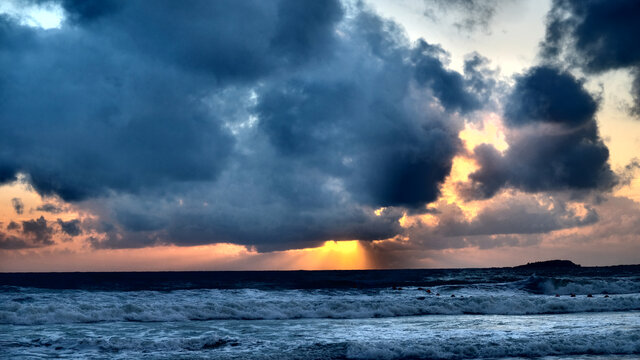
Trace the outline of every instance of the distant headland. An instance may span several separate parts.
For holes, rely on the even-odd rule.
[[[515,266],[514,269],[548,269],[569,268],[579,268],[582,266],[571,261],[567,260],[547,260],[549,261],[544,261],[528,263],[524,265]]]

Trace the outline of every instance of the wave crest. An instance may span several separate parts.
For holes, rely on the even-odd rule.
[[[640,282],[638,278],[628,278],[624,277],[616,278],[572,278],[550,277],[533,275],[526,279],[515,283],[518,288],[536,294],[545,294],[549,295],[556,294],[564,295],[575,294],[625,294],[640,293]]]
[[[245,319],[250,320],[271,319],[326,318],[375,318],[426,315],[488,314],[497,315],[518,315],[621,311],[640,310],[640,294],[614,295],[607,297],[600,295],[590,298],[585,296],[571,297],[504,293],[455,297],[427,295],[424,291],[413,290],[389,291],[370,294],[355,293],[323,294],[294,291],[275,293],[254,290],[228,292],[212,290],[194,292],[160,293],[149,292],[120,294],[104,293],[69,293],[59,297],[55,302],[50,299],[39,299],[29,302],[8,300],[0,302],[0,324],[26,324],[81,323],[124,321],[147,322],[227,319]]]

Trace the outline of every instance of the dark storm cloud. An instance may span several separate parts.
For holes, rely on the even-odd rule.
[[[429,44],[421,38],[412,53],[412,59],[415,63],[415,77],[419,84],[429,86],[441,102],[445,108],[463,112],[463,113],[478,109],[481,105],[476,95],[465,90],[465,80],[461,74],[457,72],[445,69],[442,61],[442,57],[448,55],[440,46]],[[468,69],[475,70],[472,64]],[[478,85],[475,80],[471,85]]]
[[[0,183],[4,183],[9,182],[16,180],[16,175],[15,170],[13,165],[7,165],[4,164],[0,165]]]
[[[174,2],[108,2],[88,5],[84,2],[67,1],[62,4],[70,15],[69,24],[59,29],[44,31],[20,26],[4,16],[0,21],[0,66],[4,69],[1,110],[3,142],[7,149],[0,160],[3,168],[28,174],[33,185],[40,193],[60,195],[64,200],[78,200],[104,194],[109,190],[136,191],[147,186],[159,186],[172,181],[211,180],[216,178],[228,159],[234,141],[216,116],[207,110],[203,97],[220,89],[218,83],[232,81],[253,81],[283,67],[290,67],[322,56],[334,36],[333,25],[342,15],[340,4],[333,1],[315,2],[315,7],[302,7],[300,2],[193,2],[188,6]],[[38,148],[42,156],[36,156],[27,148]],[[302,26],[311,16],[314,21]]]
[[[640,2],[632,0],[609,1],[603,0],[555,0],[548,16],[545,40],[542,44],[542,55],[552,61],[559,61],[563,58],[567,59],[588,73],[595,74],[616,69],[626,69],[630,70],[634,79],[632,86],[632,95],[635,100],[631,110],[636,116],[640,116],[640,49],[637,45],[637,40],[640,36]]]
[[[19,198],[12,198],[11,203],[14,210],[18,215],[23,214],[24,209],[24,205],[21,199]]]
[[[57,219],[57,224],[59,225],[62,232],[70,236],[77,236],[81,234],[82,234],[82,230],[80,226],[80,220],[76,219],[71,220],[67,221],[64,221],[60,219]]]
[[[293,0],[284,0],[269,2],[253,0],[228,2],[208,1],[192,1],[187,5],[168,0],[156,1],[152,3],[111,0],[99,1],[94,4],[72,0],[61,3],[73,22],[116,39],[130,51],[141,52],[172,64],[178,64],[189,71],[200,71],[200,75],[210,75],[219,81],[240,80],[252,80],[287,66],[302,64],[312,59],[321,58],[332,44],[335,35],[334,26],[344,16],[341,4],[335,0],[323,0],[306,3]]]
[[[403,211],[390,209],[375,217],[372,210],[380,206],[398,206],[417,207],[437,199],[439,184],[449,172],[451,160],[460,145],[456,135],[461,123],[449,117],[458,108],[440,110],[442,103],[433,89],[416,81],[415,65],[403,61],[412,51],[396,39],[401,37],[394,25],[366,12],[356,18],[348,40],[335,49],[334,60],[305,72],[274,80],[256,90],[257,102],[250,110],[259,120],[256,126],[248,129],[238,143],[240,149],[248,148],[219,179],[215,188],[193,187],[176,192],[186,194],[180,206],[166,204],[166,209],[160,209],[152,202],[131,202],[124,198],[114,206],[119,223],[128,231],[137,231],[134,241],[123,242],[118,236],[110,236],[101,246],[111,247],[140,246],[163,239],[146,236],[140,232],[167,229],[165,237],[181,244],[208,243],[213,239],[257,246],[261,250],[314,246],[328,239],[343,240],[354,239],[371,240],[391,237],[401,231],[397,221]],[[231,92],[229,96],[237,98],[238,94]],[[222,105],[228,101],[215,101]]]
[[[597,124],[594,117],[598,105],[596,99],[586,92],[581,82],[568,73],[546,66],[539,66],[530,69],[518,78],[505,106],[505,122],[511,128],[508,137],[509,147],[504,154],[487,144],[478,146],[474,151],[474,155],[481,168],[470,175],[473,185],[466,191],[473,197],[490,198],[503,187],[513,187],[529,192],[563,190],[582,191],[611,189],[617,180],[608,163],[609,152],[599,135]]]
[[[157,186],[172,180],[198,180],[214,178],[225,160],[231,140],[204,109],[202,104],[191,97],[201,88],[196,79],[167,66],[158,66],[118,52],[107,44],[98,44],[91,34],[76,28],[46,31],[24,28],[1,18],[3,23],[2,33],[10,37],[25,33],[20,41],[0,43],[0,64],[4,72],[0,90],[3,94],[2,99],[0,131],[4,148],[0,161],[5,167],[12,167],[14,172],[26,173],[35,189],[42,194],[57,194],[65,200],[78,200],[103,194],[109,189],[134,191],[144,186]]]
[[[30,239],[32,240],[33,244],[41,246],[54,244],[51,238],[54,232],[53,228],[50,227],[45,219],[41,216],[40,218],[24,221],[22,221],[22,233]]]
[[[403,38],[394,25],[370,14],[362,13],[356,20],[350,41],[334,55],[339,65],[332,68],[318,67],[319,74],[303,74],[290,78],[283,82],[275,82],[261,89],[256,109],[260,120],[259,127],[279,153],[291,159],[291,163],[305,159],[309,165],[323,172],[343,179],[347,190],[360,202],[374,206],[398,206],[417,207],[435,200],[439,194],[438,187],[450,170],[451,160],[458,150],[457,131],[460,125],[448,120],[448,112],[466,113],[480,107],[477,96],[469,90],[466,79],[459,73],[445,69],[441,58],[447,55],[441,48],[421,40],[410,50],[394,39]],[[421,104],[413,100],[411,96],[423,96],[426,106],[438,102],[444,109],[445,113],[426,108],[420,109]],[[352,51],[356,46],[361,48],[360,52]],[[412,62],[406,64],[407,55]],[[409,86],[415,82],[417,89]]]
[[[100,17],[108,15],[120,9],[121,7],[121,1],[115,0],[98,0],[94,1],[72,0],[61,0],[60,3],[67,13],[67,20],[74,23],[81,23],[93,21],[100,18]],[[36,2],[43,3],[47,3],[49,2],[53,3],[53,1],[42,0]]]
[[[96,247],[137,247],[173,243],[184,245],[231,242],[269,250],[314,246],[326,240],[360,239],[371,240],[393,237],[401,231],[398,221],[405,207],[416,211],[439,197],[439,187],[449,173],[453,156],[462,148],[457,134],[463,125],[462,117],[482,107],[487,93],[482,60],[476,59],[464,75],[447,69],[447,52],[423,40],[411,45],[397,24],[383,19],[358,4],[349,18],[338,1],[282,1],[191,2],[187,4],[170,1],[146,2],[108,1],[101,2],[61,1],[67,17],[60,29],[45,30],[21,26],[5,16],[0,21],[0,66],[5,70],[0,80],[0,144],[0,174],[5,182],[23,172],[39,193],[57,195],[97,214],[100,219],[81,226],[84,231],[101,233],[90,242]],[[372,212],[380,206],[390,206],[378,217]]]
[[[577,127],[593,120],[598,104],[596,100],[584,89],[582,82],[568,73],[560,71],[551,67],[539,66],[531,69],[523,76],[518,78],[505,107],[505,119],[507,124],[511,126],[520,126],[540,122],[562,124],[573,127]]]

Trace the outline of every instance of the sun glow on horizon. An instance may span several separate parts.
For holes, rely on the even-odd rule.
[[[318,247],[268,252],[261,253],[241,245],[225,243],[191,246],[166,245],[131,249],[94,249],[76,244],[69,243],[49,249],[29,249],[16,251],[5,257],[0,267],[0,271],[64,271],[85,271],[89,268],[93,271],[195,271],[218,270],[348,270],[372,268],[372,264],[367,255],[366,250],[357,239],[349,241],[327,241]]]
[[[352,240],[348,241],[326,241],[321,247],[284,251],[287,255],[291,256],[296,260],[290,265],[299,269],[320,270],[342,270],[363,269],[370,268],[371,266],[365,251],[358,240]]]

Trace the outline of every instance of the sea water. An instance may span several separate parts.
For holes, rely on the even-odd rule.
[[[14,359],[67,358],[224,359],[518,359],[526,358],[561,359],[640,359],[640,266],[620,267],[540,270],[506,269],[265,272],[85,273],[23,274],[0,274],[0,357]]]

